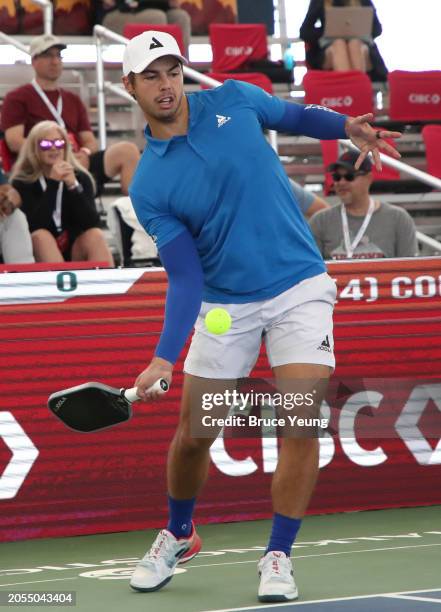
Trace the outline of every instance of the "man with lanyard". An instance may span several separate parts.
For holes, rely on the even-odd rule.
[[[189,560],[202,548],[192,520],[194,505],[206,479],[210,461],[209,449],[216,436],[200,437],[195,430],[205,393],[226,393],[236,388],[236,379],[247,377],[257,360],[263,338],[277,385],[288,391],[296,391],[300,381],[327,380],[333,370],[332,314],[336,290],[295,199],[283,166],[263,135],[262,128],[332,139],[349,137],[362,151],[358,164],[371,152],[379,166],[379,148],[399,156],[367,123],[371,115],[351,119],[323,108],[285,102],[252,85],[232,80],[213,90],[184,95],[182,63],[186,63],[173,36],[150,30],[129,41],[123,59],[124,86],[139,104],[149,125],[145,134],[148,142],[129,190],[139,221],[154,238],[169,281],[163,330],[151,362],[135,381],[141,400],[156,398],[157,393],[146,390],[161,376],[171,381],[174,366],[194,325],[196,330],[184,365],[185,374],[179,424],[169,450],[167,474],[169,521],[135,570],[130,583],[134,589],[148,592],[161,588],[171,579],[177,563]],[[260,583],[258,594],[260,601],[285,601],[298,597],[289,554],[318,475],[318,438],[283,437],[271,491],[274,511],[273,527],[267,549],[259,563]],[[216,305],[229,311],[233,326],[219,337],[209,332],[204,323],[205,314]],[[384,130],[383,137],[400,136]],[[326,338],[328,350],[319,350]]]
[[[53,120],[67,130],[76,156],[81,165],[90,170],[95,179],[99,192],[104,183],[117,176],[120,177],[122,192],[127,195],[128,187],[139,159],[139,151],[133,143],[122,141],[109,146],[105,151],[99,151],[97,141],[91,129],[87,111],[79,96],[60,87],[58,83],[63,69],[61,51],[66,48],[59,38],[50,34],[35,37],[31,42],[30,50],[35,76],[31,83],[20,87],[8,93],[3,102],[1,117],[1,123],[7,146],[14,155],[18,153],[32,127],[41,120]]]
[[[412,257],[418,254],[415,224],[409,214],[403,209],[385,202],[375,201],[369,193],[372,182],[372,165],[369,159],[365,159],[357,170],[356,165],[358,154],[349,150],[327,168],[332,174],[335,192],[341,201],[340,205],[319,212],[311,218],[310,225],[320,251],[325,259],[342,259],[361,258],[365,259],[391,257]]]

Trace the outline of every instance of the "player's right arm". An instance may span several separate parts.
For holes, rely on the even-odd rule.
[[[158,378],[165,378],[170,384],[174,365],[178,358],[193,327],[201,307],[203,287],[203,272],[199,256],[193,238],[184,226],[184,230],[165,245],[158,248],[161,261],[167,273],[168,279],[168,287],[166,299],[164,323],[160,338],[156,348],[154,357],[148,367],[137,377],[135,383],[140,399],[146,399],[157,396],[157,392],[144,393]]]

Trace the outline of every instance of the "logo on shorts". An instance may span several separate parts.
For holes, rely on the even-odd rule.
[[[317,347],[319,351],[320,350],[325,351],[331,353],[332,353],[331,345],[330,344],[328,335],[326,335],[325,339],[324,339],[319,347]]]

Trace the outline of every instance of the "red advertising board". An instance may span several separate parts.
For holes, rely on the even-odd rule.
[[[161,270],[124,269],[120,270],[77,270],[0,274],[1,352],[0,419],[0,541],[128,530],[162,526],[166,515],[165,474],[166,451],[177,421],[182,381],[182,360],[178,362],[170,393],[154,406],[136,404],[132,420],[121,426],[94,434],[81,434],[67,430],[45,407],[49,393],[94,379],[119,387],[130,386],[149,360],[161,329],[167,278]],[[420,258],[395,260],[329,263],[329,271],[338,283],[338,300],[335,316],[336,378],[364,380],[364,391],[348,386],[340,398],[339,414],[332,423],[337,435],[321,438],[321,474],[309,511],[315,513],[441,503],[441,443],[438,429],[426,425],[440,419],[441,351],[441,258]],[[269,487],[277,456],[277,442],[274,438],[218,440],[212,450],[211,477],[198,502],[196,520],[201,523],[270,517]],[[349,406],[364,392],[371,410],[379,410],[391,395],[388,430],[373,439],[358,439],[355,412],[351,420]],[[270,376],[263,351],[253,376]]]

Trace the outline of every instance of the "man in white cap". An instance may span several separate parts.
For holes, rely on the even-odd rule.
[[[68,131],[76,157],[84,167],[88,168],[94,177],[99,191],[104,183],[117,176],[120,177],[122,192],[127,195],[128,187],[139,159],[139,152],[135,144],[124,141],[111,145],[104,151],[99,150],[98,143],[92,131],[87,110],[79,96],[60,87],[58,83],[62,73],[63,67],[61,51],[67,47],[59,38],[51,34],[45,34],[32,39],[30,46],[30,50],[35,76],[31,83],[17,88],[6,95],[2,106],[1,123],[7,145],[14,155],[18,154],[31,128],[37,123],[43,120],[54,120]]]
[[[186,61],[172,36],[151,30],[129,41],[123,59],[123,81],[128,92],[136,99],[148,122],[146,147],[129,190],[139,220],[149,234],[154,236],[169,282],[163,329],[150,365],[134,381],[141,399],[152,399],[158,394],[147,389],[160,377],[171,381],[174,366],[194,325],[195,331],[184,366],[185,375],[179,424],[169,450],[167,470],[169,521],[133,573],[130,585],[140,591],[155,591],[171,580],[177,563],[189,560],[202,548],[192,520],[196,498],[207,477],[210,460],[209,449],[220,429],[204,434],[200,422],[202,402],[207,394],[232,393],[238,380],[248,376],[257,360],[263,337],[277,388],[291,394],[310,385],[309,393],[317,389],[316,382],[325,381],[317,393],[319,405],[334,366],[332,314],[336,290],[295,198],[281,162],[262,134],[263,127],[325,139],[350,138],[361,150],[359,165],[370,151],[378,167],[380,148],[396,158],[399,154],[382,139],[401,135],[383,130],[378,136],[368,122],[372,115],[350,118],[317,106],[305,106],[281,100],[252,85],[231,79],[213,90],[184,95],[182,66]],[[260,577],[258,597],[261,602],[287,601],[299,597],[289,556],[318,475],[318,437],[288,436],[281,439],[278,464],[272,481],[273,525],[267,548],[258,565]],[[216,305],[227,310],[232,320],[231,328],[221,335],[212,334],[204,324],[205,315]]]

